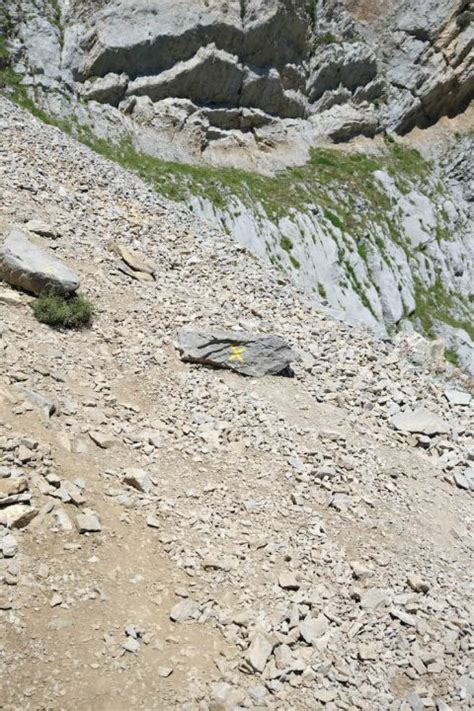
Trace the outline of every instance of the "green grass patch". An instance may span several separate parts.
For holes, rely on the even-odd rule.
[[[457,367],[459,367],[459,358],[457,354],[454,350],[448,349],[446,350],[445,351],[445,359],[453,365]]]
[[[466,303],[458,296],[449,292],[438,277],[432,287],[426,288],[419,279],[415,279],[415,298],[416,308],[411,318],[417,321],[426,335],[431,338],[436,338],[435,322],[439,321],[453,328],[463,329],[474,341],[474,323],[472,317],[472,306]]]
[[[334,226],[342,231],[343,231],[344,227],[344,225],[337,215],[332,212],[328,209],[324,209],[324,215]]]
[[[87,298],[80,294],[76,294],[69,296],[64,296],[53,293],[47,293],[41,295],[33,302],[32,307],[34,314],[38,321],[56,328],[77,329],[90,326],[93,320],[95,311],[93,306]]]

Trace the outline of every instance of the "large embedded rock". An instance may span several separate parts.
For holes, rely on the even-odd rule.
[[[76,273],[62,262],[29,240],[24,231],[12,226],[0,247],[0,278],[13,286],[20,288],[37,295],[49,291],[62,294],[68,294],[77,290],[80,284],[80,280]]]
[[[83,97],[88,100],[94,100],[101,103],[107,103],[114,106],[118,106],[125,93],[128,83],[128,76],[124,73],[119,75],[114,73],[110,73],[104,77],[101,77],[93,81],[87,81],[80,87],[80,92]]]
[[[295,355],[284,339],[275,335],[257,335],[241,332],[214,331],[210,332],[181,329],[178,334],[178,347],[182,360],[222,368],[230,369],[245,375],[260,377],[266,375],[280,375],[289,374],[290,363],[295,359]]]

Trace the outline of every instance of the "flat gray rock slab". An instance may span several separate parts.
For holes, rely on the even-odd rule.
[[[289,368],[291,363],[295,358],[295,354],[283,338],[275,335],[261,335],[242,332],[212,331],[196,331],[181,329],[178,333],[178,347],[183,361],[198,363],[215,367],[229,369],[248,376],[261,377],[267,375],[285,375],[290,374]]]
[[[38,295],[44,292],[51,291],[62,294],[68,294],[77,290],[80,284],[80,280],[76,273],[61,261],[30,241],[25,233],[17,227],[10,227],[0,247],[0,278],[11,285],[32,293]]]
[[[448,401],[451,405],[460,406],[468,406],[471,402],[471,395],[467,392],[451,389],[445,390],[445,395]]]
[[[399,413],[391,418],[391,424],[395,429],[403,432],[423,434],[429,436],[439,434],[449,433],[450,429],[448,424],[438,415],[422,408]]]

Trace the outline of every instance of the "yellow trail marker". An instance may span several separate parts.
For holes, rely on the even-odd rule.
[[[246,349],[245,347],[241,346],[230,346],[232,353],[229,357],[230,362],[237,361],[243,363],[244,361],[243,355]]]

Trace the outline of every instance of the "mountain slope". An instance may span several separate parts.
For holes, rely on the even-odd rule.
[[[57,332],[34,321],[27,298],[1,288],[1,484],[25,476],[37,515],[23,530],[10,532],[0,525],[2,702],[6,709],[69,708],[223,709],[251,708],[344,709],[464,708],[472,691],[467,662],[470,567],[470,495],[465,488],[472,459],[472,406],[459,405],[446,390],[467,391],[468,378],[432,353],[429,344],[413,334],[382,342],[321,312],[284,277],[253,258],[244,248],[184,208],[161,198],[139,179],[1,98],[0,226],[37,219],[49,223],[56,238],[34,238],[76,269],[99,314],[91,331]],[[253,379],[182,363],[174,347],[176,330],[184,325],[280,333],[298,352],[294,378]],[[392,416],[422,406],[441,416],[448,427],[444,435],[405,435],[393,429]],[[141,283],[125,275],[109,242],[136,249],[157,265],[156,282]],[[58,411],[49,419],[21,396],[18,384],[50,397]],[[124,481],[128,468],[144,469],[152,479],[151,491],[142,494]],[[79,534],[75,517],[88,508],[100,517],[101,532]],[[97,430],[114,442],[107,450],[96,446]]]
[[[474,113],[468,106],[474,94],[472,3],[465,0],[421,3],[386,3],[294,0],[261,0],[221,2],[170,2],[106,3],[9,1],[1,4],[7,38],[0,51],[10,64],[0,81],[13,83],[17,99],[81,138],[85,142],[134,169],[167,197],[177,197],[214,222],[263,259],[289,274],[296,284],[350,323],[362,323],[381,334],[412,324],[426,336],[444,338],[449,357],[474,374],[472,315],[474,247],[472,196]],[[422,156],[413,149],[415,126],[426,129]]]

